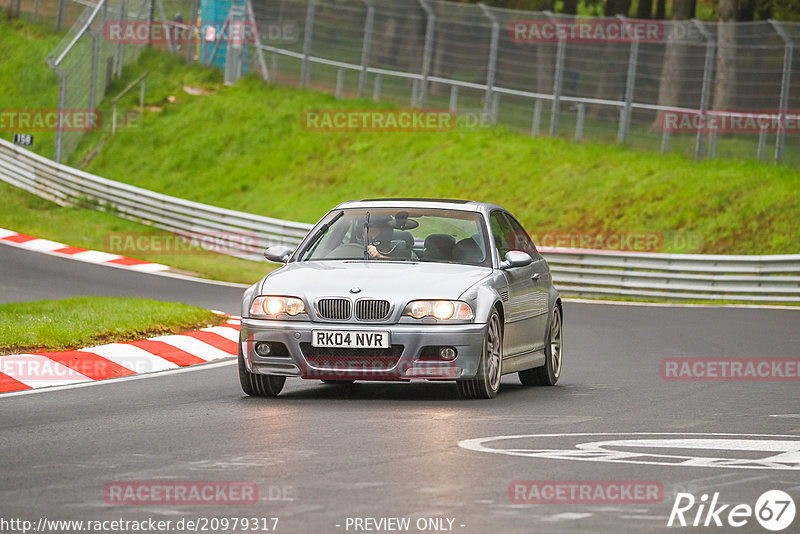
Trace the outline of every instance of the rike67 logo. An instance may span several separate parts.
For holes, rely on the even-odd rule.
[[[771,531],[782,531],[791,525],[795,517],[796,511],[795,503],[790,495],[780,490],[769,490],[762,494],[757,500],[754,507],[747,504],[718,504],[720,493],[715,491],[709,503],[709,494],[703,494],[698,500],[693,494],[681,492],[677,494],[668,522],[668,526],[695,527],[702,526],[706,527],[713,526],[721,527],[726,526],[736,528],[747,525],[753,518],[764,528]]]

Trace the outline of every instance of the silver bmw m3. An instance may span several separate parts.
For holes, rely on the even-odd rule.
[[[376,199],[346,202],[327,212],[295,249],[278,245],[265,250],[266,259],[286,264],[244,291],[242,306],[242,324],[239,351],[239,373],[242,389],[248,395],[274,397],[281,392],[287,376],[318,380],[333,384],[347,384],[357,380],[454,380],[460,395],[467,398],[493,398],[499,390],[502,375],[516,372],[524,385],[553,386],[561,374],[563,347],[561,298],[553,285],[547,263],[519,222],[499,205],[470,201],[423,199]]]

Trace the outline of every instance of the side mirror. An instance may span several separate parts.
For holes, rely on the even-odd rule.
[[[500,267],[501,269],[505,269],[517,267],[523,267],[531,264],[533,260],[529,254],[521,251],[508,251],[505,256],[505,261],[501,262]]]
[[[291,255],[293,251],[291,248],[283,245],[277,245],[267,248],[264,252],[264,257],[269,261],[280,263],[286,263]]]

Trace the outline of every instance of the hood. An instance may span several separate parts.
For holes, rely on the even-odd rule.
[[[309,303],[320,297],[343,296],[353,298],[384,298],[398,303],[416,299],[456,299],[471,286],[492,273],[492,269],[488,267],[438,263],[418,263],[382,261],[356,261],[315,261],[290,263],[267,276],[262,284],[260,293],[302,297]],[[349,291],[353,288],[361,288],[360,292],[354,294]]]

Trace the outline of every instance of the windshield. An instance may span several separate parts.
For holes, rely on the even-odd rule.
[[[373,208],[369,209],[348,209],[331,212],[313,237],[298,254],[298,261],[332,260],[403,261],[450,263],[490,266],[485,230],[480,213],[454,210],[422,209]]]

